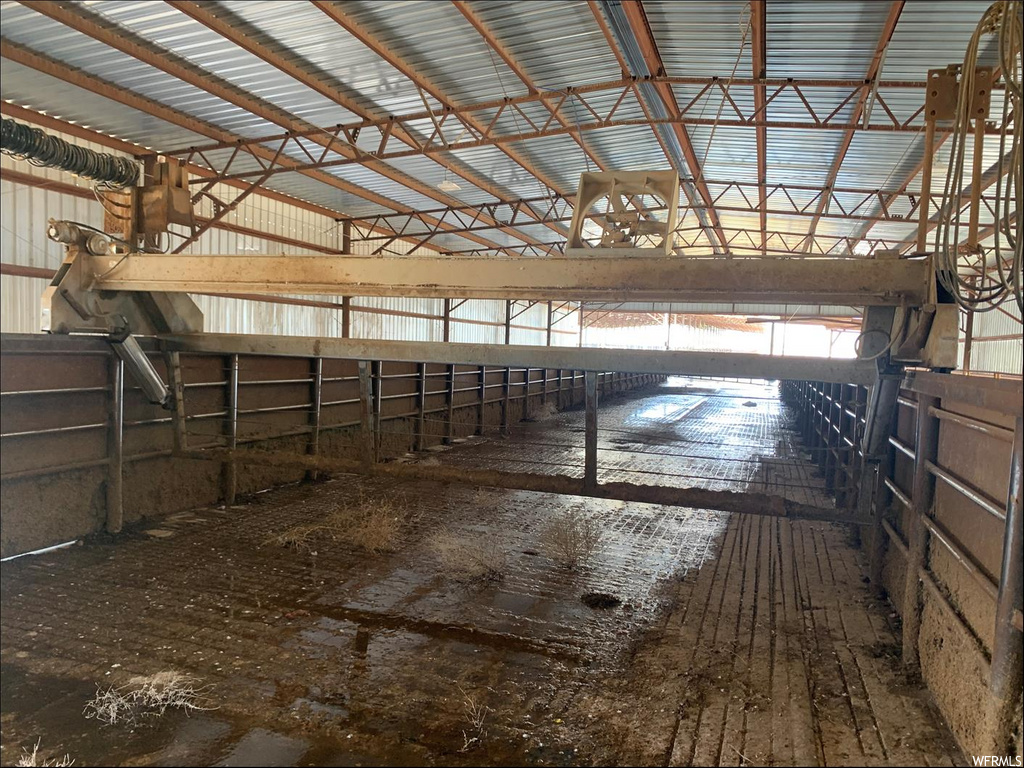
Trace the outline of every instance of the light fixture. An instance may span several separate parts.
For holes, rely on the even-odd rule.
[[[452,192],[461,190],[461,187],[455,182],[449,179],[448,174],[448,168],[446,168],[444,178],[441,183],[437,185],[440,190],[447,192]]]

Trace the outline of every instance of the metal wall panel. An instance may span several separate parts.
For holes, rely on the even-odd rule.
[[[1011,300],[1001,306],[1008,314],[998,311],[976,314],[974,320],[974,340],[972,344],[971,370],[978,371],[1013,374],[1019,376],[1024,375],[1024,342],[1019,309]]]

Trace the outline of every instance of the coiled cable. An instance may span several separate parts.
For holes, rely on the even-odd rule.
[[[1022,284],[1024,224],[1019,212],[1024,202],[1024,157],[1022,153],[1022,127],[1024,120],[1021,79],[1022,24],[1020,0],[999,0],[986,11],[970,39],[963,63],[951,148],[935,240],[938,280],[964,310],[976,312],[992,311],[1012,297],[1020,309],[1024,311]],[[959,191],[979,180],[968,179],[965,173],[967,140],[971,132],[971,107],[975,86],[974,78],[981,38],[985,34],[995,35],[998,42],[1000,67],[1006,88],[1003,99],[992,230],[993,246],[973,254],[980,260],[980,274],[972,279],[961,275],[960,235],[962,224]]]
[[[134,160],[100,152],[72,144],[58,137],[46,133],[39,129],[4,117],[0,131],[0,151],[40,167],[55,168],[117,188],[134,185],[139,177],[139,166]]]

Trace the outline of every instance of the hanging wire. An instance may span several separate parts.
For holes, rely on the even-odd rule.
[[[1024,198],[1024,157],[1021,150],[1022,127],[1024,123],[1021,81],[1022,25],[1022,3],[1018,0],[1000,0],[988,8],[971,36],[963,61],[947,171],[935,235],[934,247],[938,279],[962,309],[974,312],[992,311],[1012,297],[1024,314],[1024,295],[1022,291],[1022,246],[1024,242],[1024,223],[1019,214]],[[971,108],[976,88],[975,74],[981,40],[984,35],[996,35],[999,60],[1005,87],[1000,126],[999,157],[996,170],[993,234],[993,247],[986,249],[978,244],[976,253],[962,254],[960,248],[960,232],[962,225],[961,191],[977,181],[965,175],[967,138],[971,133]],[[960,274],[960,267],[969,265],[968,258],[973,256],[979,261],[980,276],[967,278]],[[973,152],[980,151],[975,143]]]
[[[748,42],[748,38],[752,32],[751,25],[752,9],[749,2],[740,10],[738,23],[741,34],[740,45],[728,80],[725,86],[715,119],[708,136],[703,157],[700,164],[701,169],[705,168],[712,144],[719,122],[739,65]],[[693,206],[686,206],[676,228],[681,228]],[[710,98],[704,98],[702,102],[698,120],[702,119]],[[690,175],[693,176],[693,168]],[[761,120],[766,116],[762,115]]]

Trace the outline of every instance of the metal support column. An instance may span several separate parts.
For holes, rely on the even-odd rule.
[[[864,471],[861,478],[861,488],[859,502],[861,519],[870,516],[872,520],[872,535],[869,556],[869,577],[872,587],[877,591],[882,591],[882,578],[887,540],[883,527],[893,497],[885,480],[892,476],[894,467],[894,453],[891,446],[881,461],[866,461]]]
[[[584,487],[589,490],[597,487],[597,422],[598,400],[598,373],[594,371],[585,371],[585,458]]]
[[[375,457],[373,427],[373,409],[371,371],[371,362],[360,360],[358,364],[360,395],[361,456],[364,465],[369,466],[375,463]]]
[[[373,445],[373,463],[379,462],[382,452],[383,433],[382,428],[382,398],[383,380],[382,371],[383,361],[374,361],[371,366],[372,412],[373,419],[372,423]]]
[[[451,444],[454,436],[454,409],[455,387],[455,368],[454,364],[449,364],[446,369],[446,394],[445,431],[444,444]]]
[[[503,377],[503,392],[501,418],[501,432],[507,434],[509,429],[510,413],[510,368],[505,367]]]
[[[106,488],[106,529],[108,533],[115,534],[121,531],[123,520],[123,436],[124,414],[124,362],[117,355],[111,355],[109,363],[110,377],[108,432],[108,443],[107,450],[108,458]]]
[[[530,409],[531,367],[527,366],[524,371],[524,390],[523,403],[521,413],[521,419],[526,421],[529,417]]]
[[[509,345],[511,336],[512,300],[506,300],[505,305],[504,340],[504,344]]]
[[[547,305],[546,337],[546,346],[551,346],[552,340],[553,310],[553,302],[548,300]]]
[[[342,236],[342,240],[341,249],[344,254],[351,254],[352,232],[352,221],[344,221],[341,228]]]
[[[321,425],[323,366],[323,358],[317,357],[312,359],[311,396],[311,410],[309,415],[310,425],[310,435],[307,450],[308,455],[315,456],[319,455],[319,449]],[[314,481],[319,479],[319,471],[311,470],[306,473],[307,480]]]
[[[452,305],[452,300],[446,297],[443,301],[443,308],[442,331],[443,342],[447,343],[450,342],[450,332]]]
[[[425,446],[425,412],[426,390],[426,363],[417,363],[417,411],[415,427],[415,437],[414,442],[415,450],[422,451]]]
[[[1022,576],[1024,565],[1024,498],[1024,469],[1021,464],[1024,459],[1024,419],[1017,417],[1015,427],[1000,580],[996,611],[996,622],[990,675],[991,741],[986,753],[996,755],[1009,755],[1019,723],[1017,714],[1021,700],[1024,677],[1022,670],[1022,649],[1024,645],[1024,635],[1014,616],[1024,611]]]
[[[342,338],[351,338],[351,297],[345,295],[342,299],[342,323],[341,334]]]
[[[930,516],[935,486],[935,478],[928,468],[928,462],[936,462],[938,449],[939,421],[930,411],[932,406],[938,405],[937,398],[920,394],[918,401],[914,476],[912,499],[913,503],[911,524],[908,540],[908,557],[906,567],[903,615],[903,662],[913,668],[919,664],[918,646],[922,607],[920,587],[920,572],[926,563],[927,553],[928,531],[924,518]]]
[[[478,403],[477,416],[476,435],[484,435],[486,414],[486,366],[478,366]]]
[[[179,453],[187,449],[187,433],[184,397],[184,386],[180,363],[180,354],[174,350],[165,354],[165,358],[174,409],[172,414],[173,432],[173,447],[175,453]]]
[[[232,354],[227,357],[227,388],[225,394],[225,400],[227,415],[225,422],[227,447],[229,451],[235,451],[237,447],[238,423],[239,365],[239,354]],[[221,486],[221,496],[226,506],[230,506],[235,503],[237,492],[237,462],[232,458],[222,464]]]

